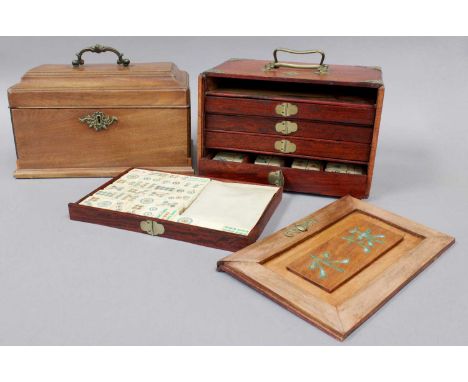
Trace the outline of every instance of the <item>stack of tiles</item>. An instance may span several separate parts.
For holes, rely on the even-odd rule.
[[[316,171],[322,171],[323,167],[322,162],[315,160],[299,159],[295,159],[293,162],[291,167],[293,168],[305,170]]]
[[[326,172],[339,173],[357,175],[362,175],[364,174],[363,167],[358,165],[353,164],[349,164],[339,163],[329,162],[331,163],[327,163],[325,170]]]
[[[248,160],[248,155],[242,153],[232,152],[223,151],[218,153],[214,156],[213,160],[230,162],[243,163],[247,162]]]
[[[95,207],[173,221],[179,220],[182,213],[191,204],[210,181],[210,179],[159,172],[140,169],[133,169],[114,182],[85,199],[79,204]]]
[[[285,164],[284,159],[279,157],[274,156],[262,155],[258,155],[255,161],[255,164],[260,165],[266,165],[270,166],[283,167]]]

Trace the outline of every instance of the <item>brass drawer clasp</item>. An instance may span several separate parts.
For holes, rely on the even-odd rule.
[[[293,143],[288,140],[284,139],[275,142],[274,147],[277,150],[283,153],[294,153],[296,150],[296,144]]]
[[[284,178],[283,174],[281,170],[277,170],[279,171],[273,171],[268,174],[268,183],[272,185],[274,185],[278,187],[283,187],[284,185]]]
[[[279,133],[286,135],[293,134],[291,133],[297,132],[298,128],[298,127],[297,123],[289,121],[282,121],[275,124],[275,130]]]
[[[163,225],[151,220],[140,221],[140,226],[141,230],[152,236],[156,236],[164,234],[165,230],[165,229]]]
[[[283,103],[276,106],[275,109],[276,114],[287,117],[290,116],[296,115],[298,112],[298,106],[294,104],[288,103]]]

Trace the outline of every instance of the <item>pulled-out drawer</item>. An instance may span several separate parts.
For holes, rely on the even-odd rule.
[[[367,126],[350,125],[299,120],[279,119],[271,117],[245,116],[213,114],[207,114],[205,121],[206,130],[229,131],[251,133],[271,134],[279,136],[292,136],[298,138],[307,138],[366,143],[371,144],[373,129]]]
[[[367,185],[368,179],[367,175],[353,175],[336,173],[332,173],[321,171],[311,171],[282,167],[281,168],[272,166],[258,165],[250,163],[240,163],[216,161],[209,158],[201,158],[199,162],[199,175],[215,178],[225,178],[229,175],[229,179],[244,182],[251,182],[269,184],[282,185],[285,191],[309,193],[333,196],[343,196],[349,194],[358,198],[366,198],[368,195]]]
[[[331,159],[337,159],[356,162],[366,162],[370,154],[370,145],[366,144],[338,141],[307,139],[302,139],[290,137],[280,137],[272,135],[218,132],[214,131],[205,131],[204,143],[206,148],[251,152],[308,158]]]
[[[272,100],[226,97],[207,96],[205,100],[205,111],[209,113],[239,115],[253,115],[282,118],[315,120],[320,121],[341,122],[368,125],[373,125],[375,117],[375,106],[364,104],[343,103],[337,104],[314,102],[286,102]]]

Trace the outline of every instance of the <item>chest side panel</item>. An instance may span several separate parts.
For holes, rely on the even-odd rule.
[[[110,109],[13,109],[12,114],[18,159],[18,169],[25,168],[106,167],[124,166],[128,167],[147,166],[186,166],[190,155],[188,132],[188,109]],[[98,119],[96,111],[102,112],[101,119],[107,118],[107,125]]]

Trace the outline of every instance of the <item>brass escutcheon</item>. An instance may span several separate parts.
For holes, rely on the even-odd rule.
[[[292,116],[297,114],[298,112],[298,106],[294,104],[288,103],[283,103],[276,106],[275,109],[276,114],[283,116]]]
[[[164,234],[165,230],[164,226],[163,225],[151,220],[140,221],[140,228],[149,235],[156,236]]]
[[[91,115],[87,115],[78,119],[82,123],[86,123],[90,129],[92,128],[96,131],[106,130],[108,126],[117,121],[118,121],[118,118],[114,116],[109,116],[104,113],[100,111],[96,111]]]
[[[284,186],[284,177],[282,171],[278,170],[279,171],[273,171],[268,174],[268,180],[269,184],[274,185],[280,187]]]
[[[285,135],[288,135],[298,131],[298,127],[297,123],[289,121],[282,121],[277,123],[276,122],[275,129],[276,131]]]
[[[273,147],[277,150],[283,153],[294,153],[296,150],[296,144],[293,143],[288,140],[282,139],[284,140],[276,141]]]

